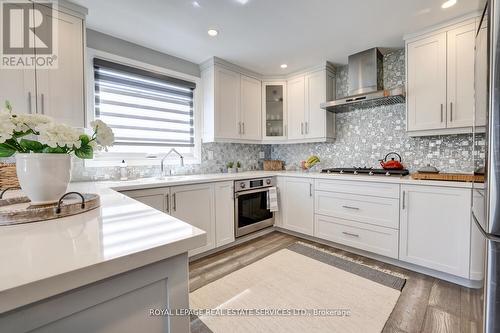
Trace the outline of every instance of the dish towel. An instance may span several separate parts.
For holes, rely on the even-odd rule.
[[[278,203],[277,192],[277,188],[275,187],[270,187],[267,192],[267,209],[268,209],[272,212],[276,212],[279,210]]]

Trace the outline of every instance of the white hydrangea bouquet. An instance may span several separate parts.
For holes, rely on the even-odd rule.
[[[5,110],[0,111],[0,157],[9,157],[17,153],[30,153],[73,154],[82,159],[91,159],[95,150],[106,149],[114,143],[114,135],[111,129],[102,120],[96,120],[91,123],[93,131],[92,135],[85,134],[83,130],[79,130],[67,125],[55,122],[52,118],[43,115],[31,114],[17,114],[13,113],[11,104],[7,101],[5,104]]]
[[[101,120],[91,122],[92,130],[92,135],[85,134],[84,129],[77,129],[64,124],[55,122],[52,118],[43,115],[29,114],[13,114],[11,104],[6,101],[5,110],[0,111],[0,158],[15,156],[17,177],[23,192],[30,200],[32,205],[45,205],[57,202],[66,192],[71,179],[71,154],[84,160],[93,158],[94,151],[98,149],[106,149],[114,143],[114,135],[111,129]]]

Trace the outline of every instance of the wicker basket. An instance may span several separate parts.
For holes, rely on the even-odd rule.
[[[264,171],[278,171],[283,170],[283,161],[279,160],[264,160],[263,167]]]
[[[0,189],[4,189],[10,187],[19,187],[19,184],[18,179],[16,173],[16,166],[14,163],[10,164],[6,163],[0,163]]]

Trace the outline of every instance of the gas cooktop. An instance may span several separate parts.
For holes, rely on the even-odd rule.
[[[356,175],[360,174],[373,175],[398,176],[404,176],[409,174],[409,171],[407,169],[395,170],[387,170],[379,168],[355,167],[351,168],[334,168],[322,169],[322,173],[348,174],[352,174]]]

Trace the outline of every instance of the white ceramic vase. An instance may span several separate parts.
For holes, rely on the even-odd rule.
[[[47,204],[57,202],[66,191],[71,178],[71,156],[68,154],[42,154],[38,153],[22,154],[18,153],[16,156],[16,170],[20,185],[23,192],[31,201],[33,205]]]

